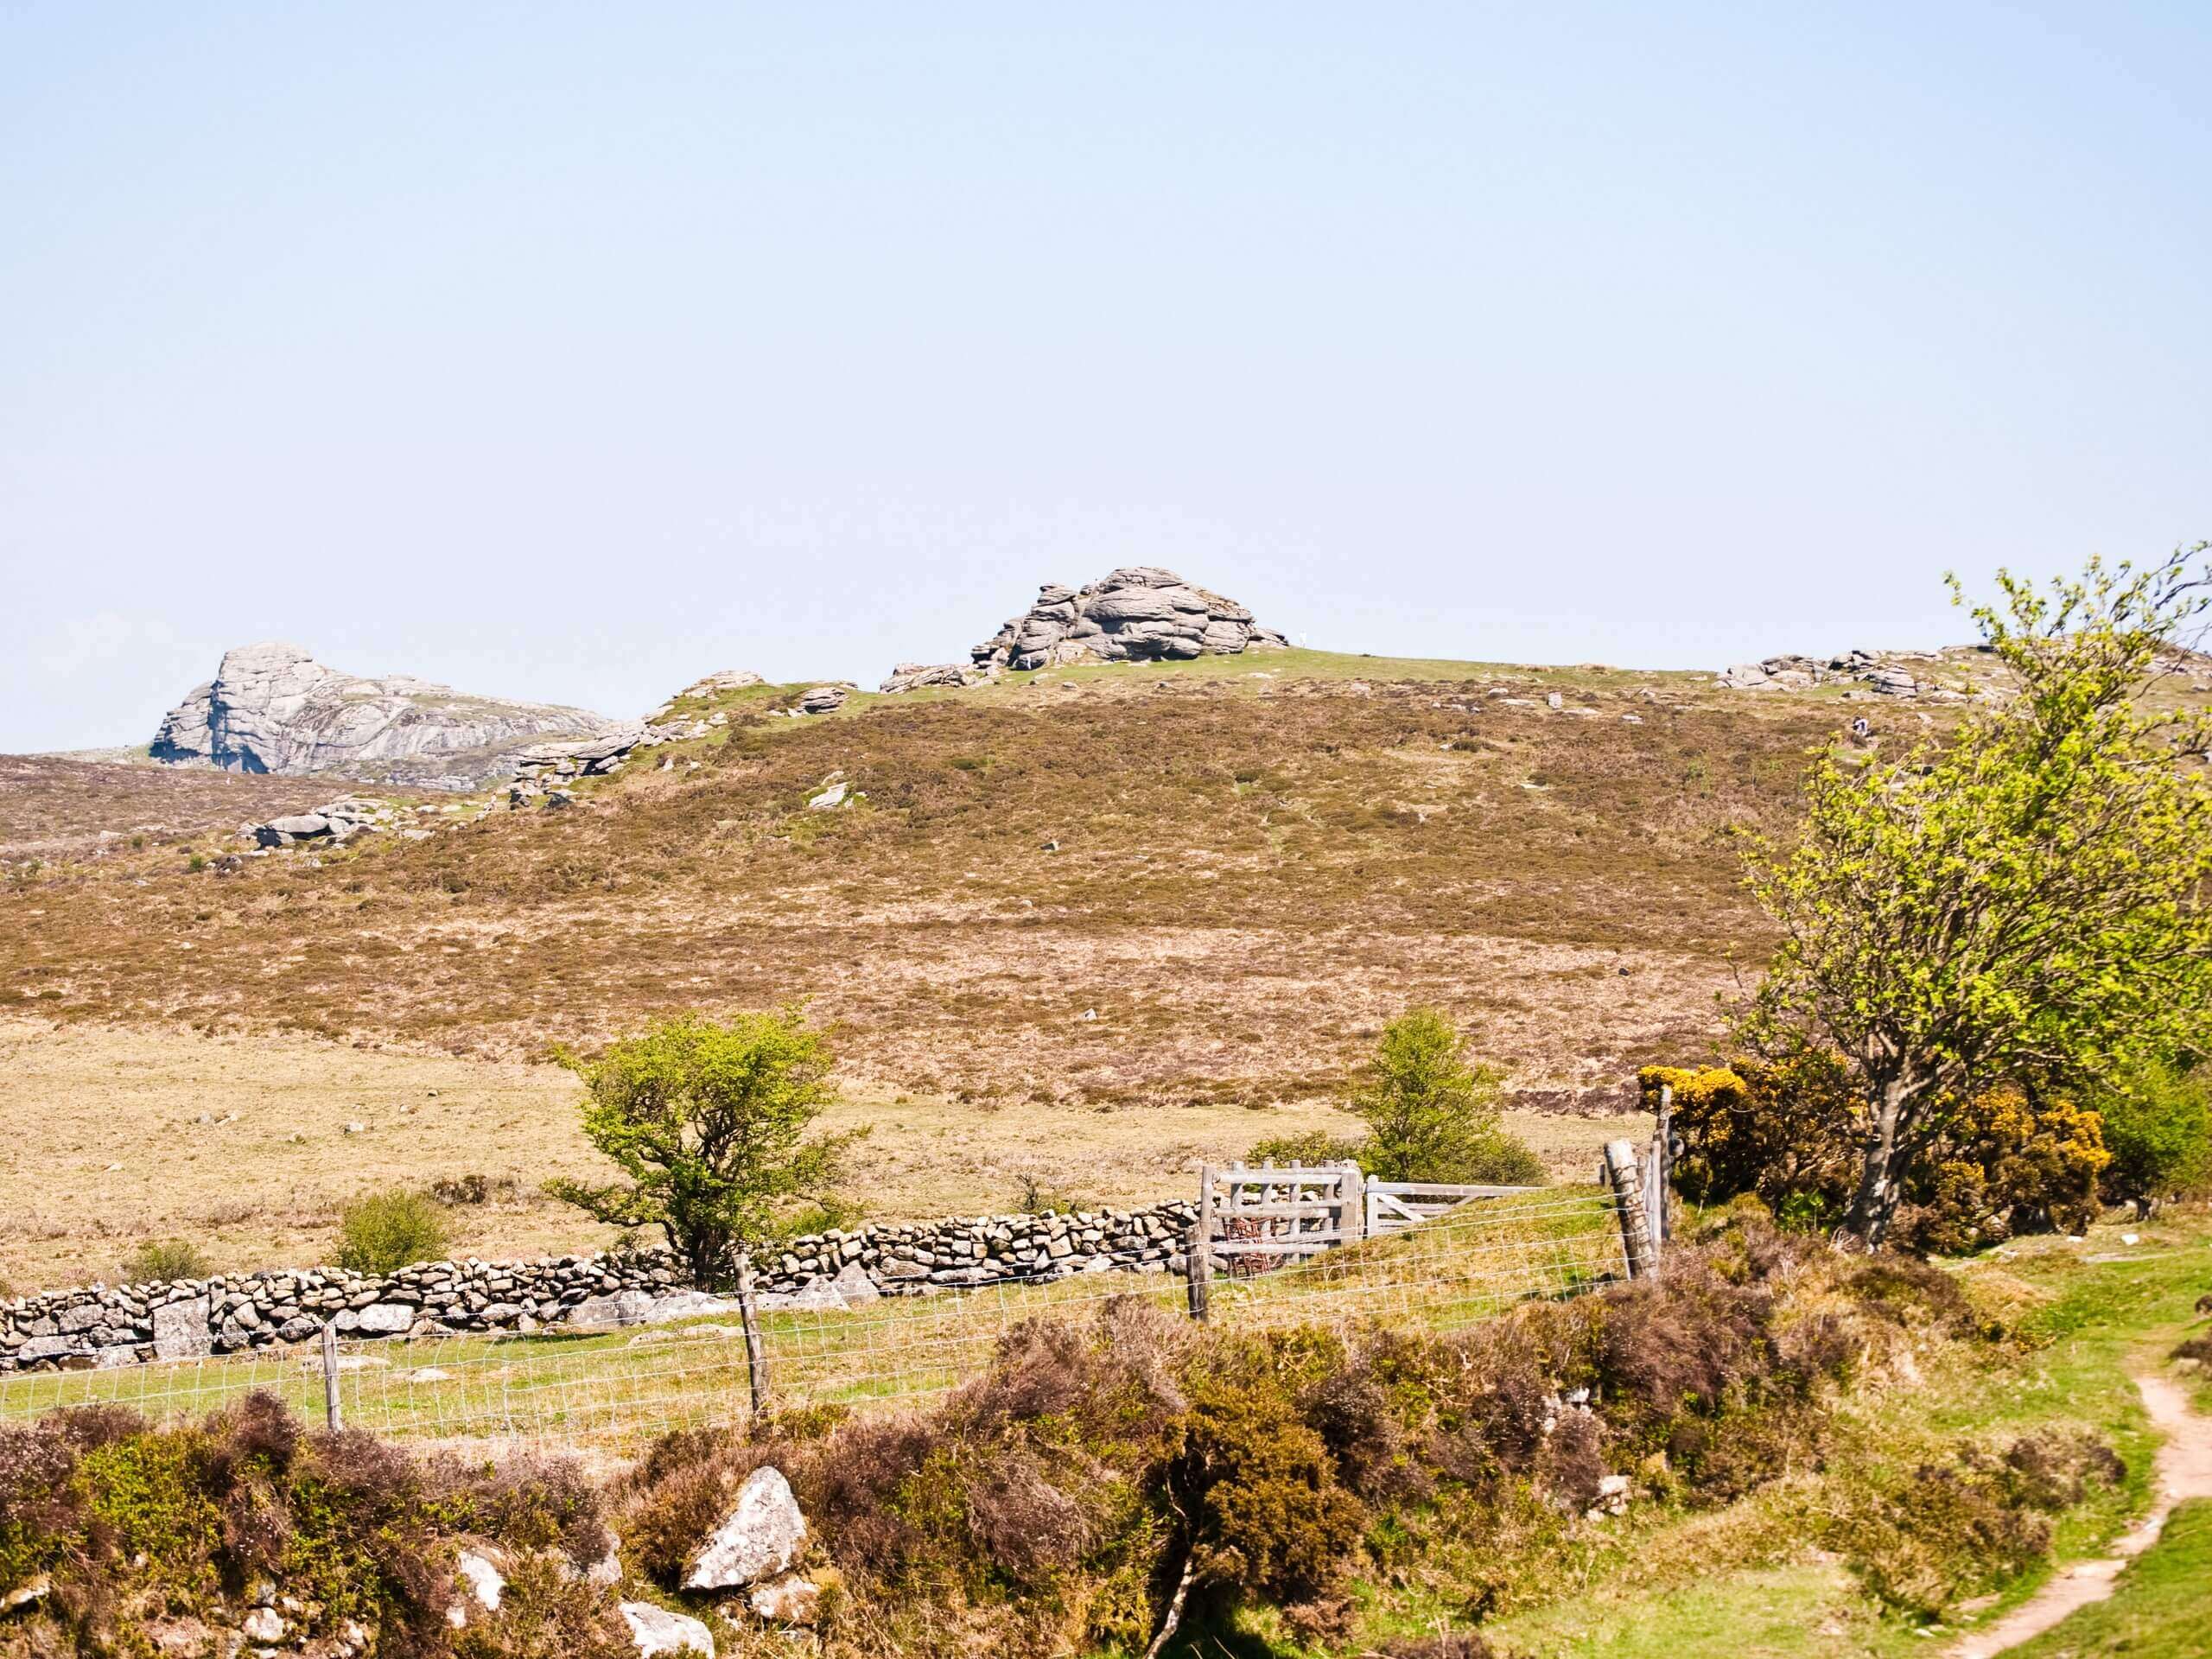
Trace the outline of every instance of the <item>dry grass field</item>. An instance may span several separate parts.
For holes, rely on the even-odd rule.
[[[220,1035],[0,1016],[0,1280],[22,1291],[117,1275],[122,1259],[145,1240],[192,1238],[219,1269],[251,1269],[328,1259],[340,1206],[364,1192],[481,1174],[492,1190],[489,1201],[448,1210],[454,1249],[488,1258],[565,1251],[610,1242],[613,1234],[538,1192],[548,1177],[594,1173],[598,1160],[577,1128],[578,1083],[559,1066],[361,1048],[294,1034]],[[856,1089],[829,1120],[834,1128],[871,1125],[861,1188],[870,1212],[891,1217],[1007,1211],[1020,1205],[1027,1185],[1065,1201],[1124,1205],[1188,1193],[1199,1163],[1230,1161],[1256,1138],[1316,1128],[1344,1133],[1355,1122],[1325,1103],[1258,1110],[1217,1102],[1144,1109],[986,1105]],[[1510,1121],[1567,1179],[1586,1179],[1603,1139],[1624,1131],[1622,1119],[1514,1112]]]
[[[434,837],[278,854],[224,870],[239,820],[327,798],[340,785],[53,760],[4,763],[0,915],[0,1268],[20,1286],[107,1273],[134,1239],[188,1232],[226,1267],[301,1260],[327,1250],[335,1206],[364,1188],[472,1173],[515,1183],[508,1199],[454,1213],[460,1246],[487,1254],[587,1243],[592,1230],[533,1193],[589,1154],[575,1135],[573,1080],[545,1060],[554,1045],[589,1047],[678,1007],[723,1010],[803,999],[835,1035],[854,1117],[876,1122],[864,1196],[879,1215],[1007,1208],[1026,1181],[1103,1202],[1179,1192],[1193,1165],[1292,1128],[1333,1124],[1343,1081],[1388,1017],[1420,1001],[1449,1009],[1509,1076],[1519,1123],[1576,1173],[1609,1125],[1550,1113],[1617,1106],[1635,1065],[1709,1051],[1725,995],[1765,944],[1738,885],[1735,831],[1786,830],[1806,757],[1864,711],[1891,742],[1927,729],[1914,709],[1719,689],[1707,677],[1386,661],[1294,652],[1191,664],[1055,671],[963,691],[856,696],[830,717],[782,718],[800,687],[756,687],[683,709],[725,723],[584,791],[569,810],[461,809]],[[832,779],[858,792],[835,811],[806,805]],[[137,817],[164,830],[97,840],[98,828]]]

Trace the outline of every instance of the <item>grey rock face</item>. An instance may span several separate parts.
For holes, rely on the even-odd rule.
[[[1156,567],[1127,567],[1078,590],[1047,583],[1029,611],[1009,620],[994,638],[975,647],[970,655],[977,666],[1032,670],[1069,663],[1193,658],[1205,654],[1236,654],[1249,650],[1287,647],[1287,641],[1280,632],[1257,625],[1246,607],[1186,582],[1175,573]]]
[[[448,688],[409,677],[362,677],[327,667],[296,645],[265,643],[227,651],[214,680],[194,691],[164,719],[151,746],[156,760],[280,775],[327,772],[466,787],[505,772],[506,756],[549,734],[596,735],[622,724],[584,710],[459,694]]]
[[[209,1324],[210,1300],[204,1295],[156,1307],[152,1314],[153,1339],[157,1357],[165,1361],[206,1356],[213,1351]]]
[[[763,1466],[749,1475],[740,1489],[734,1506],[689,1562],[683,1583],[687,1591],[743,1587],[790,1572],[804,1551],[808,1527],[784,1475],[773,1466]]]

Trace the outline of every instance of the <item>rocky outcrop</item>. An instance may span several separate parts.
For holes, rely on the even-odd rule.
[[[958,688],[996,679],[1002,674],[1001,665],[995,662],[985,664],[900,664],[879,684],[880,693],[894,694],[931,686]]]
[[[283,774],[331,772],[421,786],[467,788],[506,774],[515,753],[553,734],[590,738],[621,728],[626,723],[575,709],[469,696],[410,677],[361,677],[328,668],[296,645],[266,642],[226,652],[214,678],[165,716],[150,747],[153,759],[169,764],[208,766],[235,771]]]
[[[1729,689],[1760,691],[1806,690],[1819,685],[1843,683],[1854,688],[1841,694],[1847,698],[1865,695],[1939,702],[1960,702],[1970,697],[2003,695],[1998,665],[1988,652],[1967,646],[1946,651],[1896,651],[1875,652],[1857,649],[1826,659],[1790,653],[1731,666],[1715,677]]]
[[[301,813],[283,815],[264,823],[242,825],[240,834],[262,849],[284,848],[303,841],[317,841],[340,845],[357,835],[381,833],[393,828],[398,810],[389,802],[346,796]]]
[[[1256,625],[1249,609],[1158,567],[1127,567],[1079,589],[1047,583],[1028,611],[1010,620],[998,633],[970,652],[975,664],[1023,671],[1073,663],[1193,658],[1208,654],[1236,654],[1250,649],[1286,648],[1287,641],[1281,632]]]
[[[379,1277],[334,1268],[262,1272],[149,1284],[87,1287],[0,1301],[0,1370],[90,1369],[264,1349],[311,1341],[329,1321],[347,1338],[536,1330],[547,1325],[645,1325],[721,1310],[725,1305],[688,1287],[677,1262],[665,1252],[648,1251],[497,1262],[431,1262]],[[1011,1282],[1046,1282],[1084,1271],[1165,1272],[1181,1266],[1179,1245],[1196,1212],[1190,1201],[1171,1201],[1143,1209],[880,1224],[796,1238],[755,1262],[762,1306],[831,1311],[893,1295]]]

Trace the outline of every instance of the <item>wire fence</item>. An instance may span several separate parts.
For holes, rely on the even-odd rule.
[[[386,1436],[475,1450],[512,1446],[631,1455],[672,1428],[742,1424],[750,1414],[750,1377],[742,1324],[735,1313],[610,1332],[466,1335],[341,1341],[336,1347],[335,1390],[343,1425]],[[1594,1187],[1474,1201],[1421,1225],[1278,1267],[1237,1260],[1234,1242],[1217,1243],[1208,1318],[1214,1327],[1249,1331],[1313,1325],[1343,1331],[1373,1323],[1447,1333],[1492,1317],[1522,1300],[1568,1296],[1624,1275],[1623,1237],[1613,1201]],[[1089,1271],[1046,1283],[1014,1280],[829,1310],[765,1310],[759,1315],[772,1408],[840,1405],[862,1409],[926,1403],[982,1370],[1008,1331],[1037,1315],[1084,1319],[1110,1298],[1136,1296],[1182,1313],[1187,1288],[1179,1275]],[[298,1348],[90,1371],[22,1372],[0,1376],[0,1421],[94,1402],[124,1405],[155,1417],[198,1414],[257,1389],[276,1394],[312,1421],[324,1415],[327,1374],[324,1354],[312,1343]]]

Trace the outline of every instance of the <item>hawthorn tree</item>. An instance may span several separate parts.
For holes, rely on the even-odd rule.
[[[1770,1055],[1818,1046],[1840,1053],[1853,1071],[1863,1167],[1839,1237],[1872,1248],[1887,1232],[1905,1172],[1973,1090],[2020,1079],[2066,1084],[2121,1078],[2151,1058],[2205,1048],[2212,992],[2212,715],[2164,706],[2149,695],[2212,601],[2212,568],[2196,569],[2202,542],[2142,569],[2091,560],[2080,578],[2040,586],[1999,572],[2000,602],[1972,611],[1986,646],[2011,672],[2014,695],[1971,708],[1949,741],[1850,772],[1830,754],[1809,773],[1804,832],[1794,848],[1753,849],[1748,885],[1784,937],[1738,1033],[1751,1047]]]
[[[1545,1179],[1542,1161],[1502,1126],[1497,1102],[1503,1074],[1469,1058],[1465,1039],[1443,1012],[1419,1007],[1388,1022],[1351,1102],[1351,1109],[1365,1121],[1371,1133],[1351,1152],[1368,1173],[1389,1181],[1482,1182],[1537,1185]]]
[[[810,1139],[807,1132],[821,1111],[836,1100],[826,1042],[795,1007],[741,1014],[723,1024],[691,1014],[658,1022],[641,1035],[616,1043],[594,1062],[563,1052],[557,1058],[587,1084],[582,1126],[588,1140],[621,1170],[623,1179],[597,1185],[565,1179],[548,1183],[548,1192],[607,1223],[626,1227],[658,1226],[702,1287],[727,1283],[738,1251],[772,1238],[794,1201],[826,1198],[841,1175],[843,1154],[865,1131]]]

